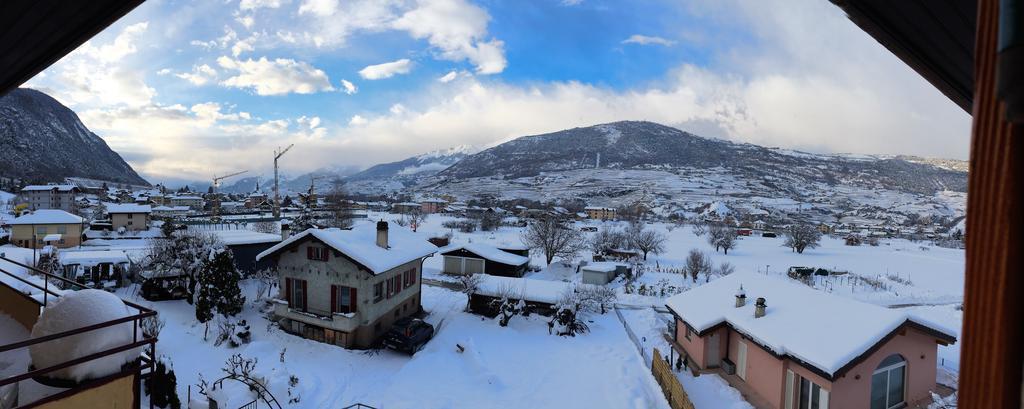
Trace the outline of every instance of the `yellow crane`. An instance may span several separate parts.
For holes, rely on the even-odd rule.
[[[220,221],[220,205],[221,207],[220,195],[218,189],[222,180],[243,174],[247,172],[247,170],[241,171],[222,176],[218,176],[214,175],[213,179],[212,188],[213,203],[212,212],[212,221]]]

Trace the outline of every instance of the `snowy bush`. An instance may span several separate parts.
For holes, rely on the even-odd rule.
[[[166,356],[156,362],[155,367],[151,375],[144,382],[145,393],[149,396],[152,404],[157,407],[164,408],[179,409],[181,405],[176,388],[177,387],[176,376],[173,369],[169,363],[165,363]]]
[[[469,299],[476,293],[480,286],[483,279],[483,275],[474,274],[460,275],[458,279],[462,291],[467,297],[467,302],[465,310],[468,312],[470,307],[469,303]]]
[[[525,303],[523,300],[524,296],[521,291],[517,292],[511,285],[502,285],[498,290],[496,299],[491,302],[492,307],[498,311],[497,319],[500,326],[504,327],[508,325],[510,321],[514,316],[523,314],[526,309]]]
[[[165,325],[165,320],[158,315],[156,315],[143,318],[140,322],[140,326],[143,333],[146,337],[150,337],[157,338]]]
[[[248,324],[244,319],[234,323],[231,319],[222,318],[218,323],[218,330],[216,339],[214,345],[219,346],[225,343],[232,348],[236,348],[242,345],[247,344],[251,341],[251,332]]]

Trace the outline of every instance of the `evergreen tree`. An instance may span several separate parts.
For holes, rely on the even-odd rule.
[[[211,273],[205,268],[197,278],[198,284],[194,302],[196,318],[199,322],[205,324],[204,335],[204,340],[208,337],[209,321],[213,319],[215,311],[215,301],[217,289],[210,282]]]
[[[237,315],[243,308],[245,300],[239,285],[241,275],[235,266],[232,253],[226,249],[222,249],[214,255],[207,270],[208,281],[214,290],[213,307],[216,312],[227,317]]]

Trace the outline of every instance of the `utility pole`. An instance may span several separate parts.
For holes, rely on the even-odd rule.
[[[311,174],[310,179],[310,187],[307,194],[307,200],[306,204],[307,208],[312,209],[317,202],[315,194],[315,181],[324,177],[322,176],[315,176]]]
[[[214,202],[212,212],[213,214],[211,220],[214,221],[220,221],[220,198],[217,189],[219,186],[221,181],[224,179],[242,174],[248,171],[240,171],[227,175],[219,177],[215,175],[212,180],[212,193]]]
[[[280,146],[274,153],[274,192],[273,215],[275,219],[280,219],[280,207],[279,184],[279,174],[278,159],[292,148],[295,144],[291,144],[281,151]]]

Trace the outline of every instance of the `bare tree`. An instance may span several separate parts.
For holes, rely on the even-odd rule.
[[[483,277],[477,274],[469,274],[465,275],[461,275],[457,278],[461,287],[461,292],[467,295],[466,311],[468,312],[470,308],[470,298],[479,290]]]
[[[400,226],[409,227],[415,233],[428,216],[418,208],[402,214],[401,218],[395,222]]]
[[[257,299],[265,297],[269,298],[273,289],[276,285],[279,276],[276,268],[265,268],[255,272],[253,276],[257,281]]]
[[[664,234],[652,229],[645,229],[642,224],[633,224],[627,232],[630,245],[643,253],[643,259],[646,260],[648,253],[660,254],[664,251],[667,238]]]
[[[738,236],[735,229],[721,224],[714,224],[709,226],[707,234],[707,242],[715,248],[716,252],[723,249],[726,255],[728,251],[736,247]]]
[[[819,247],[820,244],[821,234],[814,225],[792,225],[786,233],[786,238],[784,246],[791,248],[796,252],[802,254],[805,249],[811,248],[811,249]]]
[[[617,298],[617,292],[612,288],[603,285],[601,286],[595,286],[587,290],[590,293],[589,296],[593,301],[600,314],[605,314],[611,305],[613,305]]]
[[[691,278],[694,283],[697,281],[699,275],[703,274],[707,275],[712,269],[712,265],[709,257],[699,250],[695,249],[691,249],[688,255],[684,266],[684,270]]]
[[[707,223],[698,219],[693,222],[693,226],[692,230],[695,235],[699,237],[703,236],[707,233],[708,229]]]
[[[624,232],[618,229],[610,228],[604,228],[592,236],[589,242],[590,249],[596,254],[606,254],[611,250],[620,249],[624,248],[628,245],[627,238]]]
[[[734,266],[727,262],[722,262],[719,266],[716,273],[721,276],[731,275],[735,270]]]
[[[348,228],[352,226],[352,220],[351,202],[349,199],[345,186],[345,181],[339,177],[335,177],[330,181],[331,189],[325,197],[325,200],[330,210],[330,214],[326,220],[327,227]]]
[[[574,260],[579,252],[585,249],[587,245],[583,234],[553,217],[544,217],[529,224],[522,234],[522,242],[531,248],[540,250],[545,254],[546,262],[549,266],[555,257],[561,257],[567,260]]]

